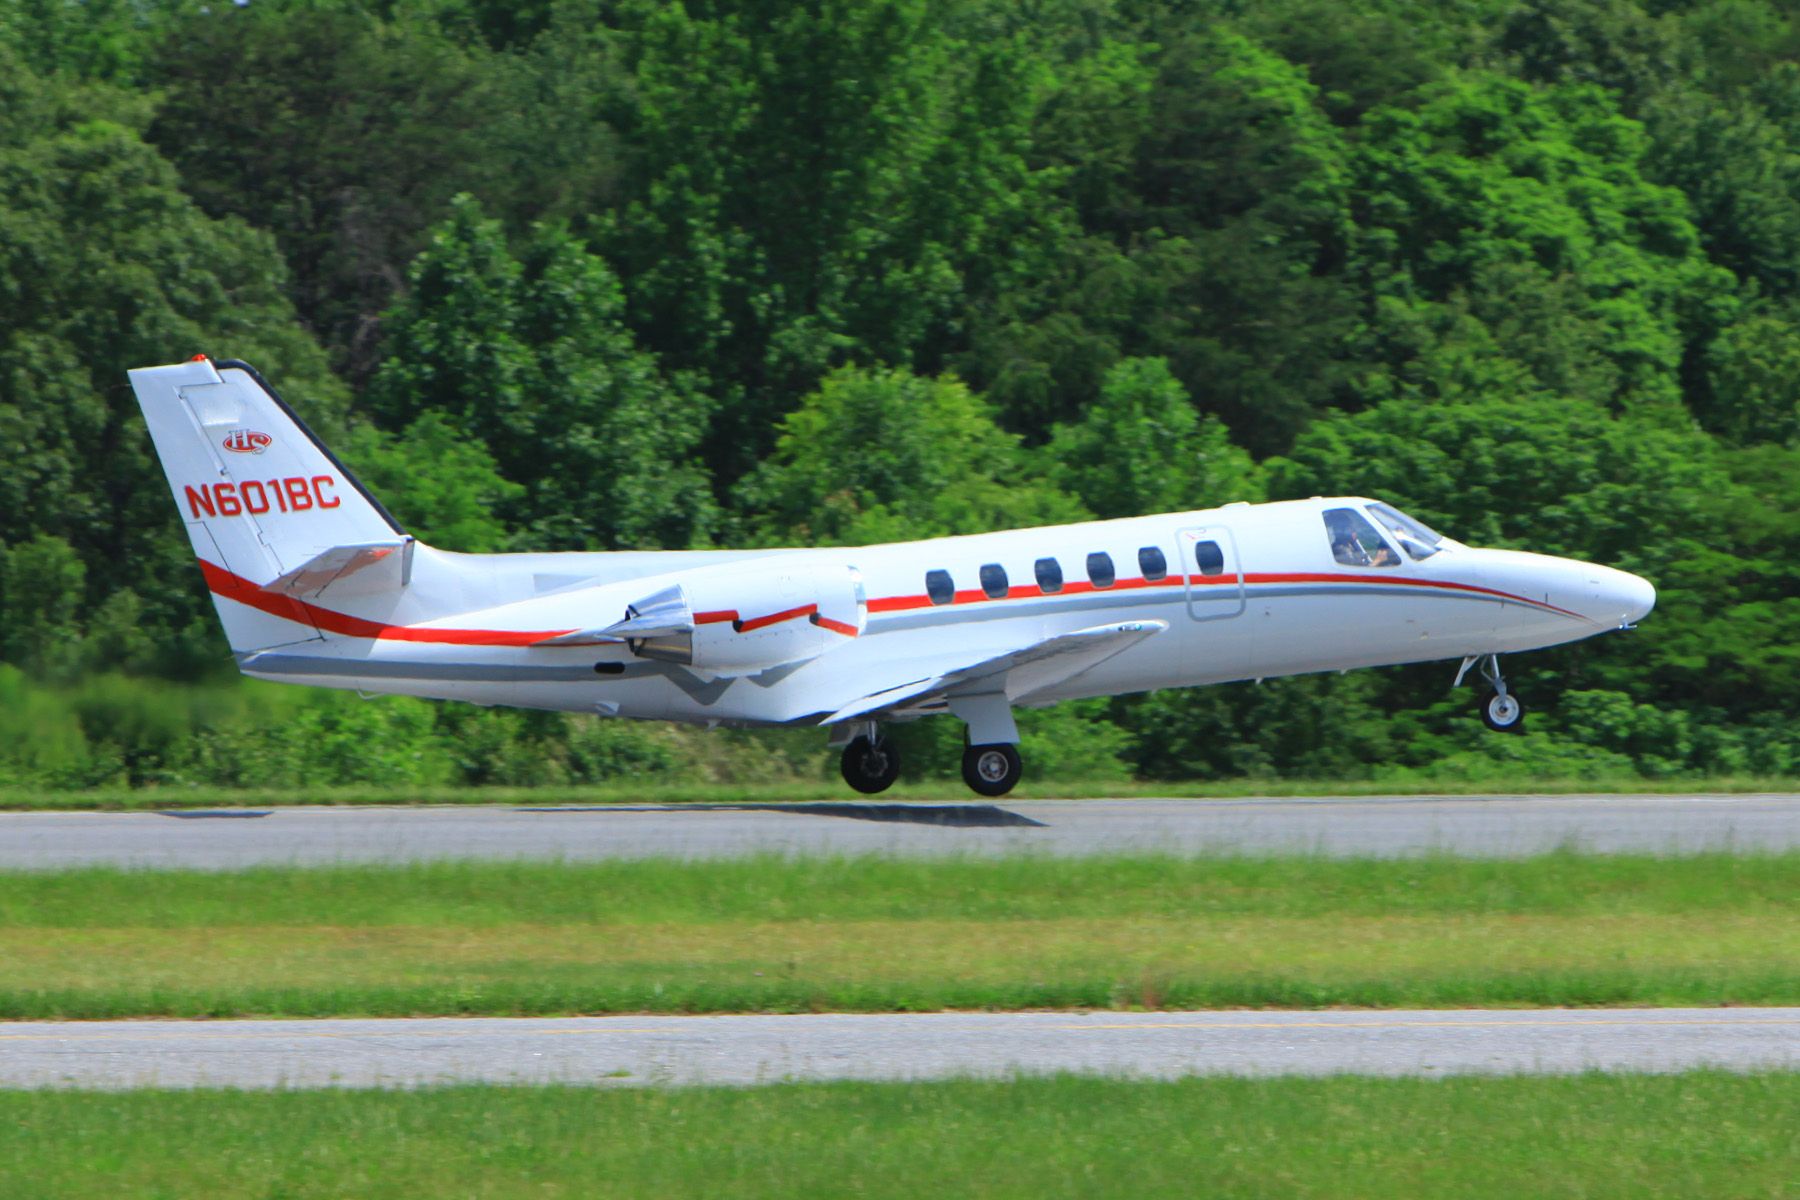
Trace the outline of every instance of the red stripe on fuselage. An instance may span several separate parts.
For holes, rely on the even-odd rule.
[[[322,632],[367,639],[488,646],[527,646],[576,631],[507,631],[455,629],[394,625],[344,614],[289,597],[267,593],[253,583],[203,559],[199,561],[210,591],[217,595],[284,619],[314,626]]]
[[[844,636],[854,638],[859,636],[859,629],[854,625],[828,618],[814,612],[809,618],[814,624]]]
[[[1238,587],[1240,577],[1235,574],[1183,577],[1177,573],[1160,580],[1122,578],[1103,588],[1088,581],[1071,581],[1055,592],[1046,592],[1036,585],[1014,585],[1004,597],[991,597],[979,589],[957,590],[950,605],[935,605],[928,595],[916,594],[870,599],[868,606],[870,613],[885,613],[1013,599],[1090,594],[1114,591],[1190,585],[1197,587]],[[1451,581],[1362,574],[1300,572],[1296,573],[1255,573],[1242,575],[1242,584],[1320,583],[1325,584],[1403,586],[1454,591],[1519,603],[1580,619],[1582,614],[1497,589]]]

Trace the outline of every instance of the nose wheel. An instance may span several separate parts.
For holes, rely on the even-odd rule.
[[[1516,733],[1523,730],[1524,707],[1515,695],[1494,692],[1487,695],[1481,706],[1481,718],[1487,727],[1498,732]]]
[[[1460,684],[1469,669],[1479,663],[1482,676],[1488,683],[1489,689],[1480,702],[1479,713],[1484,724],[1491,730],[1507,733],[1523,733],[1525,708],[1518,697],[1509,691],[1500,669],[1497,654],[1465,658],[1457,676],[1456,683]]]

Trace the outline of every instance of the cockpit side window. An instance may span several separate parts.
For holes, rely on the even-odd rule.
[[[1334,559],[1341,565],[1363,567],[1389,567],[1398,565],[1400,559],[1359,511],[1349,508],[1337,508],[1324,511],[1323,517]]]
[[[1418,561],[1428,558],[1439,552],[1442,536],[1422,523],[1383,503],[1376,502],[1369,505],[1369,512],[1411,558]]]

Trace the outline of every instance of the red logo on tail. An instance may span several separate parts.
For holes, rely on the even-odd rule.
[[[272,437],[264,433],[247,429],[236,429],[227,434],[220,444],[229,452],[240,453],[261,454],[272,442]]]

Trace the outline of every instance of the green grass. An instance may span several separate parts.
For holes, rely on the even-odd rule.
[[[663,1011],[931,1010],[940,1008],[1800,1004],[1800,852],[1670,857],[1560,853],[1520,860],[1128,857],[931,860],[766,857],[718,862],[477,863],[258,869],[230,873],[98,869],[0,874],[0,1017],[491,1014]]]
[[[686,783],[625,783],[577,787],[366,787],[266,790],[202,787],[70,790],[0,785],[0,810],[149,811],[183,808],[453,804],[508,805],[724,803],[861,800],[844,785],[834,779],[724,784]],[[1635,776],[1594,779],[1531,779],[1526,786],[1514,775],[1479,779],[1300,780],[1252,779],[1150,782],[1033,780],[1029,776],[1007,800],[1165,797],[1207,799],[1258,797],[1399,795],[1761,793],[1800,793],[1800,779],[1784,776],[1732,776],[1647,779]],[[959,781],[903,782],[877,799],[884,801],[978,801]]]
[[[752,1089],[450,1088],[419,1091],[0,1093],[0,1194],[12,1200],[83,1196],[344,1198],[410,1196],[505,1197],[1017,1197],[1498,1197],[1774,1197],[1792,1195],[1800,1172],[1800,1073],[1414,1079],[1194,1079],[1163,1083],[1075,1077],[903,1084],[783,1084]]]

